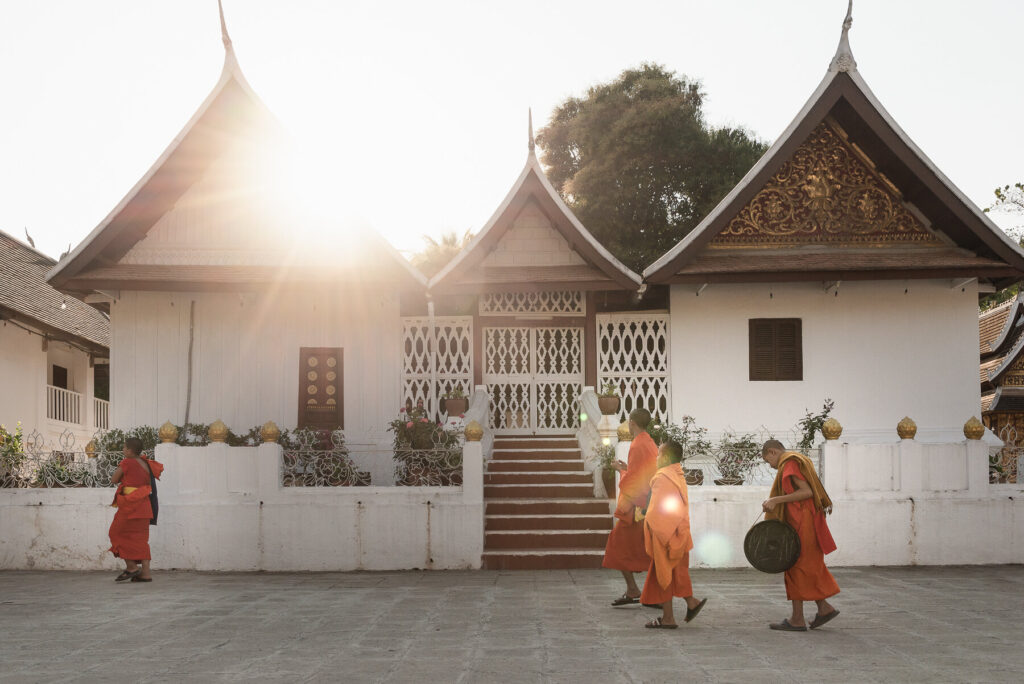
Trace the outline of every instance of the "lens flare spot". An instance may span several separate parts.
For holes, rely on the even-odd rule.
[[[673,514],[680,510],[682,505],[681,499],[677,498],[665,498],[662,502],[660,506],[661,511],[667,514]]]
[[[611,443],[609,438],[607,437],[603,438],[602,439],[602,443],[604,446],[608,446]]]
[[[702,562],[712,567],[728,567],[730,563],[732,554],[730,541],[722,534],[714,531],[710,531],[701,536],[695,543],[695,549],[699,555]]]
[[[580,421],[582,422],[586,422],[588,419],[588,417],[586,413],[581,413],[580,416]]]

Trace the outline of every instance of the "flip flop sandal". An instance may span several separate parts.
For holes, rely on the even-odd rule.
[[[625,594],[622,596],[614,600],[611,604],[614,607],[619,607],[619,606],[635,604],[639,603],[639,597],[630,597]]]
[[[151,578],[142,578],[141,576],[137,576],[132,578],[130,581],[133,582],[151,582],[154,580]]]
[[[790,623],[787,618],[780,623],[775,623],[768,625],[771,630],[798,632],[803,632],[808,631],[807,626],[795,626]]]
[[[642,603],[641,605],[646,608],[659,609],[663,608],[662,604],[661,604]]]
[[[137,577],[141,574],[141,570],[137,570],[132,572],[125,570],[119,575],[115,578],[114,582],[122,582],[128,580],[132,580]]]
[[[838,609],[834,609],[833,611],[823,616],[817,615],[817,614],[810,624],[810,629],[815,629],[822,626],[840,614]]]
[[[704,598],[706,599],[701,600],[695,608],[691,609],[687,608],[687,613],[684,621],[688,623],[689,622],[696,618],[704,606],[707,602],[708,598]]]
[[[663,624],[661,617],[653,619],[645,624],[645,628],[658,629],[677,629],[678,625],[674,625]]]

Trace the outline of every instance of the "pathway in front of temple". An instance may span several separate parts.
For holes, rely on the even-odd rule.
[[[607,604],[623,590],[614,572],[600,570],[269,574],[156,572],[154,584],[114,584],[112,573],[42,572],[0,572],[0,682],[186,682],[249,681],[312,682],[575,682],[867,682],[975,682],[1024,680],[1024,650],[1020,645],[1024,603],[1024,568],[1017,566],[939,568],[847,568],[833,571],[843,591],[834,601],[843,614],[824,629],[806,633],[769,632],[766,624],[788,615],[781,578],[746,570],[697,570],[692,573],[697,595],[711,598],[699,619],[674,631],[645,630],[641,625],[659,612],[637,607],[611,609]]]

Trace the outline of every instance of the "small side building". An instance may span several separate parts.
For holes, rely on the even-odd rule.
[[[0,231],[0,403],[0,423],[12,432],[20,421],[25,437],[35,432],[48,445],[61,446],[61,435],[71,434],[80,450],[97,430],[106,429],[109,423],[109,322],[105,314],[80,300],[61,293],[46,282],[46,273],[55,266],[56,261],[7,234]]]

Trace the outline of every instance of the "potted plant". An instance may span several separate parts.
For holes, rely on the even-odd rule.
[[[609,380],[603,384],[598,396],[598,402],[602,415],[614,415],[618,414],[620,406],[620,398],[618,392],[618,387],[613,381]]]
[[[5,427],[0,424],[0,487],[16,487],[21,486],[22,479],[20,471],[26,459],[24,451],[22,426],[19,422],[13,432],[7,431]]]
[[[721,477],[715,480],[715,485],[742,485],[745,477],[757,464],[760,460],[760,450],[752,434],[746,434],[738,437],[730,432],[724,433],[714,457]]]
[[[469,405],[469,400],[464,393],[461,387],[457,386],[451,389],[443,395],[445,411],[449,418],[456,416],[461,417],[467,412]]]
[[[615,478],[616,470],[614,466],[616,449],[612,444],[600,444],[595,449],[595,454],[598,459],[602,479],[608,498],[612,499],[616,498],[615,489]]]
[[[683,469],[687,484],[696,486],[703,483],[704,478],[702,469],[689,469],[685,467],[686,460],[695,455],[700,456],[708,454],[712,447],[711,443],[707,438],[707,429],[697,425],[695,419],[691,416],[683,416],[679,424],[663,421],[655,416],[646,430],[658,446],[668,440],[676,441],[683,448],[684,456],[684,465]]]
[[[394,433],[395,480],[397,484],[407,486],[435,486],[462,485],[462,449],[459,431],[445,429],[443,425],[429,420],[420,400],[415,407],[400,408],[400,416],[390,423],[389,430]]]

